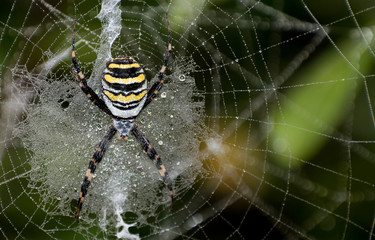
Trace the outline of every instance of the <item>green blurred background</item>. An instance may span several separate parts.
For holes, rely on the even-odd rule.
[[[159,67],[162,50],[154,44],[153,36],[164,37],[164,12],[168,10],[171,23],[174,46],[173,62],[184,57],[193,58],[197,69],[191,73],[195,80],[197,90],[205,95],[205,124],[222,139],[218,144],[202,140],[201,151],[208,153],[202,171],[184,200],[180,199],[179,208],[189,208],[195,200],[194,196],[197,192],[204,198],[201,206],[194,209],[186,219],[186,224],[197,215],[202,219],[184,231],[177,228],[176,232],[183,235],[179,238],[208,239],[371,239],[373,234],[375,189],[374,142],[375,126],[373,109],[374,101],[374,24],[375,2],[368,0],[353,1],[339,0],[242,1],[224,0],[184,2],[186,1],[122,1],[123,35],[113,50],[113,55],[120,55],[124,44],[129,55],[138,55],[151,72]],[[70,48],[71,34],[71,20],[77,16],[82,24],[80,35],[91,43],[81,49],[80,61],[91,71],[97,54],[90,47],[99,44],[100,22],[95,17],[100,10],[100,1],[18,1],[2,0],[0,14],[1,138],[2,156],[0,172],[0,239],[39,239],[44,238],[71,239],[116,238],[98,228],[76,224],[71,216],[46,216],[46,212],[58,212],[58,199],[47,206],[40,206],[41,197],[28,180],[28,160],[33,153],[22,147],[22,142],[14,131],[17,121],[24,121],[28,117],[8,108],[8,102],[14,99],[9,87],[14,79],[11,73],[15,66],[23,65],[33,74],[40,74],[43,63]],[[57,75],[68,76],[70,69],[70,57],[64,57],[58,61],[52,71]],[[159,238],[151,234],[155,218],[149,226],[137,226],[131,231],[147,238]],[[137,29],[141,24],[144,38],[138,40]],[[134,39],[135,46],[129,44]]]

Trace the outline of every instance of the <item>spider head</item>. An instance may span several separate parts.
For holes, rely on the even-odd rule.
[[[131,129],[132,129],[134,124],[134,120],[127,120],[123,119],[117,120],[119,119],[114,119],[113,121],[114,125],[117,130],[119,134],[119,138],[124,139],[126,142],[127,136],[128,136]]]

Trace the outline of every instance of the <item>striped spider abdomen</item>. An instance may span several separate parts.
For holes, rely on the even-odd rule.
[[[147,82],[144,71],[138,63],[131,57],[118,57],[108,61],[102,77],[102,95],[105,103],[114,116],[124,119],[131,119],[136,117],[142,109],[147,96]]]

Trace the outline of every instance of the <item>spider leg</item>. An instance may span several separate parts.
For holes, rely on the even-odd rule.
[[[142,109],[144,109],[157,95],[161,89],[164,83],[164,74],[166,69],[172,52],[171,33],[170,25],[168,17],[168,13],[166,13],[166,18],[168,26],[168,50],[164,60],[163,66],[162,67],[158,74],[158,79],[152,86],[147,93],[147,98],[144,105]]]
[[[87,82],[85,77],[81,70],[81,69],[77,61],[75,51],[75,37],[76,21],[75,19],[73,28],[72,45],[72,59],[73,67],[72,72],[81,89],[91,101],[103,111],[109,115],[113,117],[113,116],[111,112],[105,104],[103,100],[99,98],[97,94],[87,85]]]
[[[112,139],[116,132],[117,131],[113,125],[112,123],[104,137],[99,144],[92,158],[89,163],[89,165],[82,183],[81,188],[75,212],[75,217],[77,221],[78,222],[79,222],[79,218],[83,203],[89,186],[91,181],[92,181],[93,175],[96,169],[96,168],[102,159]]]
[[[140,143],[144,151],[152,161],[153,161],[161,176],[165,185],[168,187],[170,196],[171,198],[171,208],[173,207],[174,201],[174,194],[172,181],[169,176],[167,171],[162,162],[161,158],[156,152],[154,148],[144,134],[143,134],[139,128],[136,123],[135,123],[131,131],[136,138]]]

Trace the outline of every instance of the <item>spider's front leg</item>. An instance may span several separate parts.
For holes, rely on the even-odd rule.
[[[147,98],[144,105],[142,109],[144,109],[148,104],[152,102],[152,101],[158,94],[162,87],[164,83],[164,79],[165,71],[167,67],[172,51],[171,34],[170,24],[169,21],[168,17],[168,13],[167,12],[166,16],[168,27],[168,50],[164,60],[163,66],[162,67],[158,74],[158,79],[152,86],[147,93]]]
[[[132,133],[140,143],[144,151],[148,156],[154,163],[160,174],[163,180],[163,181],[168,188],[171,199],[171,208],[173,207],[174,201],[174,194],[172,180],[171,180],[165,167],[161,160],[161,157],[157,154],[155,150],[143,133],[140,130],[137,125],[135,123],[132,129]]]
[[[114,117],[110,110],[108,108],[105,104],[103,100],[98,97],[98,96],[88,85],[85,77],[81,70],[76,58],[75,47],[75,37],[76,21],[75,19],[73,28],[72,45],[72,59],[73,67],[72,72],[81,89],[86,95],[90,100],[92,102],[97,106],[103,111],[109,115],[113,117]]]
[[[117,130],[115,128],[113,124],[111,124],[107,132],[104,137],[99,144],[91,160],[90,159],[89,165],[84,178],[83,182],[81,186],[81,189],[75,212],[75,217],[78,222],[79,222],[79,218],[83,203],[89,186],[91,181],[92,181],[93,175],[96,169],[96,168],[102,159],[111,141]]]

